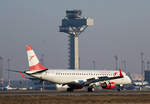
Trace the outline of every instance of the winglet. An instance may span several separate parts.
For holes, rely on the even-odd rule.
[[[32,50],[32,47],[30,45],[26,45],[26,50],[28,51]]]
[[[123,77],[122,71],[120,67],[119,69],[120,77]]]
[[[26,78],[23,74],[22,72],[19,72],[22,78],[25,79]]]

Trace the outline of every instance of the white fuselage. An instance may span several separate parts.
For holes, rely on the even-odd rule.
[[[93,78],[98,79],[98,77],[111,77],[120,76],[119,72],[117,71],[100,70],[76,70],[62,69],[54,70],[50,69],[46,71],[41,73],[33,74],[31,75],[34,77],[45,80],[55,83],[60,84],[64,84],[72,82],[76,82],[85,81],[88,79],[89,79]],[[122,71],[123,77],[123,78],[114,79],[112,80],[108,80],[111,82],[115,82],[117,84],[129,84],[131,83],[131,79],[123,72]],[[28,74],[31,73],[29,74],[33,73],[30,71],[25,72]],[[100,83],[104,82],[103,80],[102,82],[98,82]]]

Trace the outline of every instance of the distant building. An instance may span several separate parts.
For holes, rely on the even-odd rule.
[[[144,73],[144,80],[150,83],[150,70],[145,70]]]
[[[3,79],[3,59],[0,55],[0,79]]]
[[[0,55],[0,87],[4,86],[3,85],[4,80],[3,77],[3,59]]]
[[[141,74],[135,73],[130,73],[132,79],[135,80],[142,80],[143,78]]]

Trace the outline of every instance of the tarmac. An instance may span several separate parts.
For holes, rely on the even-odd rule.
[[[43,91],[0,91],[0,104],[150,104],[150,91],[119,91],[121,92],[115,91],[105,91],[105,90],[93,92],[90,93],[85,91],[77,91],[73,92],[57,91],[49,91],[45,90]]]
[[[123,95],[150,95],[150,91],[119,91],[121,92],[115,91],[97,91],[93,92],[79,91],[70,92],[62,91],[57,91],[53,90],[49,91],[51,90],[36,91],[31,91],[29,90],[25,91],[13,90],[15,91],[11,90],[13,91],[0,91],[0,96],[99,96],[114,95],[120,96]]]

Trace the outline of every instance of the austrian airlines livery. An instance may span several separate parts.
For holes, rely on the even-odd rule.
[[[90,92],[94,91],[94,88],[98,86],[100,86],[104,89],[111,89],[117,87],[115,86],[119,86],[118,89],[120,92],[120,86],[124,85],[125,84],[130,84],[131,82],[130,78],[123,72],[122,72],[120,68],[119,71],[101,70],[78,70],[60,69],[55,70],[53,69],[48,69],[42,65],[40,63],[38,59],[31,46],[27,45],[26,47],[28,59],[29,65],[29,70],[22,73],[24,73],[28,75],[41,80],[45,80],[53,83],[60,84],[63,86],[68,86],[67,91],[71,92],[75,89],[81,89],[84,87],[88,89],[88,92]],[[20,71],[21,76],[24,77],[24,76]]]

